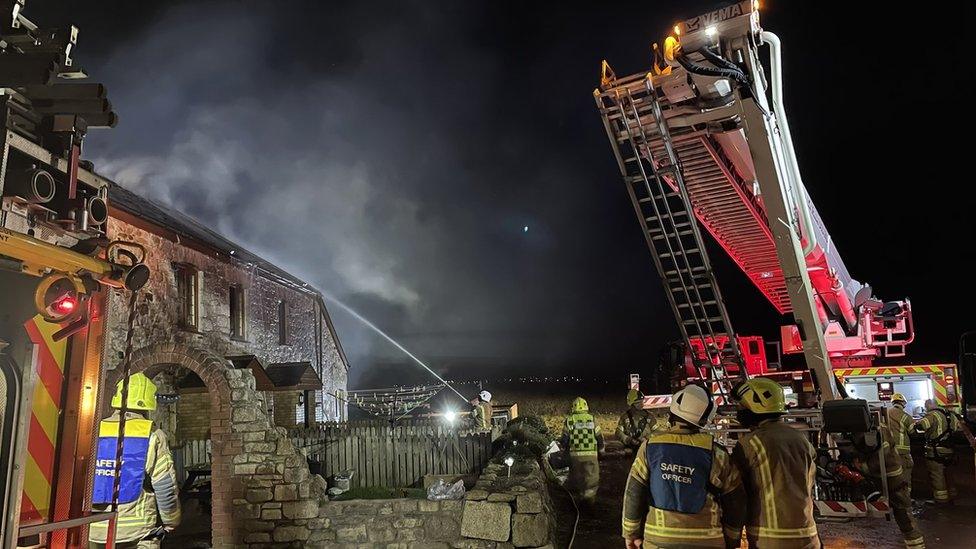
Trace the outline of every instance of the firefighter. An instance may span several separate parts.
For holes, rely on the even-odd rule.
[[[491,419],[493,411],[490,403],[492,396],[490,392],[483,390],[470,401],[472,408],[471,416],[474,422],[474,427],[479,430],[490,431],[492,427]]]
[[[874,433],[859,433],[852,436],[855,461],[862,473],[870,477],[880,486],[882,473],[886,478],[891,508],[896,522],[905,540],[905,546],[909,549],[924,549],[925,545],[923,536],[912,513],[911,504],[909,469],[905,469],[896,445],[891,442],[897,438],[894,432],[895,425],[889,423],[883,425]],[[881,471],[879,455],[879,444],[884,454],[885,470]]]
[[[805,436],[782,421],[782,416],[785,412],[785,397],[782,387],[773,380],[757,377],[740,384],[733,392],[739,406],[737,416],[740,423],[751,431],[741,437],[732,454],[732,460],[742,477],[747,499],[746,532],[750,549],[817,549],[822,547],[814,520],[812,495],[816,472],[815,449]]]
[[[711,434],[701,431],[714,417],[716,407],[709,392],[701,386],[692,384],[675,393],[671,399],[668,429],[651,434],[641,446],[633,463],[624,493],[622,529],[627,548],[738,547],[746,510],[744,490],[739,472],[732,464],[728,451],[716,442]]]
[[[656,420],[648,411],[643,409],[641,396],[638,390],[630,389],[626,397],[628,408],[620,417],[615,432],[616,438],[621,441],[628,450],[634,452],[639,448],[651,429],[655,426]]]
[[[926,415],[914,424],[915,430],[924,434],[925,442],[925,456],[935,503],[940,504],[948,504],[955,498],[956,494],[955,488],[950,481],[948,467],[954,460],[954,453],[949,440],[952,434],[959,429],[958,417],[954,414],[939,407],[932,399],[925,401]]]
[[[912,473],[914,464],[911,453],[910,434],[913,430],[914,418],[904,409],[908,401],[903,394],[895,392],[891,397],[892,406],[886,409],[887,422],[894,444],[894,448],[900,459],[902,467],[909,484],[909,491],[911,488]]]
[[[569,475],[567,481],[567,487],[577,500],[590,507],[595,503],[600,478],[599,463],[599,454],[604,448],[604,441],[601,431],[594,418],[589,412],[587,401],[578,396],[572,403],[571,413],[566,418],[560,444],[569,451]]]
[[[156,386],[144,374],[138,373],[129,377],[123,458],[121,468],[117,527],[115,540],[116,546],[125,549],[141,549],[158,548],[162,537],[180,524],[181,514],[175,469],[165,433],[155,428],[147,413],[156,409]],[[113,494],[117,440],[119,430],[122,384],[120,380],[110,405],[117,410],[99,424],[99,438],[93,489],[93,512],[103,512],[109,509]],[[90,526],[89,539],[92,548],[104,547],[107,533],[107,522],[98,522]]]

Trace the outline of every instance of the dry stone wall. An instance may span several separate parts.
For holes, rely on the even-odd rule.
[[[510,478],[505,465],[492,464],[487,467],[464,501],[437,501],[402,499],[392,500],[360,500],[322,503],[318,520],[308,522],[310,532],[304,546],[320,548],[407,549],[505,549],[518,547],[551,548],[555,527],[553,508],[542,472],[536,462],[516,464]]]

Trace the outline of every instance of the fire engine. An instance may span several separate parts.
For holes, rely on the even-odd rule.
[[[931,397],[948,406],[957,402],[954,365],[874,367],[876,358],[899,359],[916,337],[910,299],[887,300],[876,297],[870,285],[854,279],[803,184],[785,111],[780,38],[760,26],[758,2],[747,0],[677,23],[662,44],[654,44],[651,70],[619,77],[606,61],[602,63],[600,86],[593,92],[614,156],[683,340],[679,358],[682,382],[697,380],[711,386],[721,404],[726,402],[734,381],[758,374],[780,380],[816,440],[827,446],[835,411],[850,407],[846,395],[882,402],[895,390],[913,394],[913,405]],[[708,233],[779,314],[792,314],[793,322],[781,328],[781,341],[771,346],[763,338],[735,333],[702,234]],[[795,371],[779,367],[779,353],[801,355],[806,367]],[[645,407],[668,406],[667,395],[645,396]],[[852,514],[866,514],[864,500],[854,502]],[[768,51],[768,72],[761,62]],[[862,417],[870,417],[865,401]]]
[[[92,463],[103,374],[106,294],[109,288],[135,292],[148,280],[149,272],[143,262],[145,250],[128,243],[111,241],[106,233],[107,211],[107,185],[81,157],[83,140],[89,129],[115,126],[116,118],[102,84],[80,81],[88,75],[72,59],[78,36],[77,27],[43,28],[24,16],[25,0],[1,0],[0,5],[0,177],[0,429],[0,546],[86,547],[85,529],[91,522],[112,520],[115,513],[91,514]]]

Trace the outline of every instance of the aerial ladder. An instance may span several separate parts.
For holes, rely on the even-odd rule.
[[[699,376],[717,380],[749,376],[750,370],[727,312],[708,255],[701,227],[712,237],[780,314],[792,313],[794,322],[781,328],[785,353],[802,353],[821,400],[834,400],[840,395],[833,373],[834,368],[870,365],[875,358],[903,356],[914,335],[910,300],[882,301],[873,296],[871,287],[852,279],[801,179],[784,107],[780,40],[760,27],[756,2],[744,1],[676,24],[661,48],[655,44],[652,70],[619,78],[605,61],[594,96],[616,159],[672,309]],[[760,60],[761,48],[769,47],[771,72],[768,79]]]
[[[761,28],[757,1],[745,0],[678,23],[661,46],[654,44],[651,70],[619,77],[605,60],[602,65],[600,86],[593,92],[616,161],[689,356],[688,381],[706,382],[725,405],[731,384],[752,375],[771,375],[764,360],[755,362],[743,343],[749,339],[735,333],[707,252],[707,232],[780,314],[792,314],[792,322],[780,328],[784,352],[802,354],[812,388],[806,409],[790,411],[796,427],[807,430],[820,449],[822,475],[818,475],[817,498],[821,515],[848,517],[887,513],[885,497],[872,504],[868,496],[838,478],[841,439],[845,434],[876,432],[881,416],[868,410],[867,401],[842,401],[847,395],[833,374],[846,368],[870,366],[877,357],[900,357],[915,337],[910,300],[883,301],[874,297],[871,287],[852,279],[802,181],[785,112],[779,37]],[[760,61],[763,49],[769,49],[769,75]],[[646,399],[665,406],[667,397],[650,396]],[[638,388],[638,380],[632,375],[631,388]]]

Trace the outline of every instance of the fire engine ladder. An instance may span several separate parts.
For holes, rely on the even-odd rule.
[[[713,379],[728,379],[726,365],[736,364],[741,375],[746,375],[744,364],[693,210],[662,104],[649,76],[643,78],[636,76],[617,80],[605,64],[603,91],[597,90],[594,94],[626,186],[678,325],[699,373],[705,368],[711,369]],[[707,362],[696,352],[692,342],[699,343],[707,355]],[[714,344],[725,335],[730,343],[721,348]],[[728,383],[718,383],[720,393],[729,390]]]

